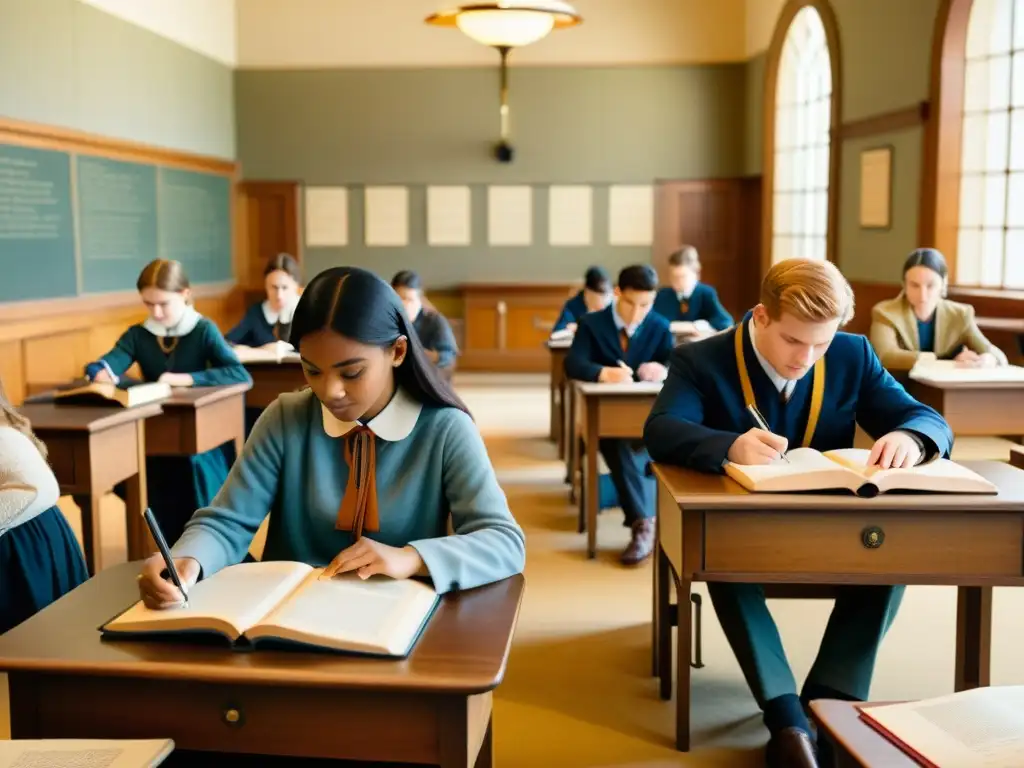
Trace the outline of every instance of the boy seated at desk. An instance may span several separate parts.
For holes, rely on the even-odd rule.
[[[940,414],[915,400],[885,371],[865,337],[838,331],[853,316],[853,290],[835,266],[827,261],[789,259],[772,266],[763,281],[759,303],[734,330],[674,350],[667,380],[645,424],[645,443],[654,461],[722,474],[725,463],[766,464],[779,459],[788,447],[801,444],[821,451],[852,447],[857,423],[876,440],[869,460],[883,467],[910,467],[935,456],[948,458],[954,436]],[[820,765],[805,710],[813,699],[867,700],[878,648],[899,607],[904,590],[903,586],[846,586],[838,596],[812,669],[800,695],[760,584],[708,583],[707,587],[721,625],[771,733],[767,754],[767,765],[792,768]],[[756,429],[747,406],[756,405],[772,432]],[[833,765],[823,742],[817,746],[822,765]]]
[[[667,320],[651,311],[657,286],[657,274],[650,265],[628,266],[620,272],[614,300],[608,308],[582,316],[565,362],[565,371],[569,378],[587,382],[621,383],[635,381],[663,381],[674,341]],[[650,556],[654,545],[655,481],[648,471],[649,457],[640,440],[618,439],[600,439],[598,448],[607,465],[625,516],[625,524],[631,528],[631,541],[621,554],[621,563],[628,565],[636,565]]]
[[[421,277],[416,272],[409,270],[402,270],[394,275],[390,284],[398,295],[429,360],[448,378],[453,370],[458,351],[453,331],[446,318],[439,312],[424,307]]]
[[[566,301],[558,318],[552,330],[553,334],[560,331],[566,332],[571,335],[575,330],[581,317],[589,313],[599,311],[607,307],[612,298],[612,291],[611,280],[606,270],[597,266],[591,266],[585,273],[584,287],[574,296]]]
[[[669,284],[658,291],[653,309],[671,322],[693,322],[703,336],[726,329],[733,325],[733,318],[723,307],[714,288],[700,281],[701,266],[697,250],[692,246],[686,245],[670,255],[668,264]]]

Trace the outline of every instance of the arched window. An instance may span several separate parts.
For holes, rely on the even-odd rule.
[[[834,253],[832,234],[835,218],[834,188],[838,167],[831,145],[832,132],[839,122],[837,89],[839,80],[838,43],[834,17],[827,0],[790,0],[781,13],[769,53],[766,87],[766,111],[765,184],[766,192],[764,204],[766,263],[770,264],[791,257],[831,259]]]
[[[960,168],[959,208],[954,282],[963,286],[1016,289],[1024,288],[1024,0],[973,0],[968,20],[965,40]]]

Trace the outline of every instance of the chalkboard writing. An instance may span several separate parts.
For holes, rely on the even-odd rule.
[[[22,147],[0,147],[0,301],[13,301],[74,296],[77,292],[77,272],[75,258],[74,225],[70,192],[70,160],[66,153]]]
[[[159,201],[160,205],[160,250],[162,258],[181,261],[192,282],[203,283],[229,280],[232,274],[231,251],[231,239],[230,182],[225,176],[165,168],[160,173]]]

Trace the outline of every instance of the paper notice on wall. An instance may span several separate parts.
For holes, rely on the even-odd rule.
[[[468,246],[472,243],[471,220],[471,189],[467,186],[430,186],[427,190],[427,241],[430,246]]]
[[[587,185],[573,185],[571,186],[552,186],[549,190],[549,244],[553,246],[589,246],[592,242],[592,188]]]
[[[305,244],[310,247],[348,246],[348,190],[343,187],[306,187],[304,205],[305,221]]]
[[[532,242],[533,219],[532,214],[532,188],[528,186],[491,186],[488,190],[488,241],[491,246],[529,246]]]
[[[409,237],[408,189],[403,186],[380,186],[365,188],[365,245],[373,247],[403,247],[408,245]]]
[[[609,190],[609,244],[621,246],[649,246],[653,243],[654,220],[654,188],[649,185],[612,185]]]

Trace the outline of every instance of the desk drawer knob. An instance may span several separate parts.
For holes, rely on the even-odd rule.
[[[880,527],[872,526],[862,530],[862,542],[865,547],[869,549],[877,549],[883,544],[885,537],[884,531]]]
[[[230,727],[241,727],[244,721],[244,717],[241,709],[230,707],[225,709],[222,716],[224,723]]]

